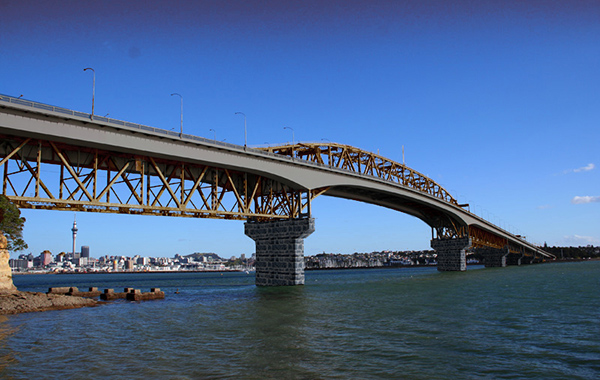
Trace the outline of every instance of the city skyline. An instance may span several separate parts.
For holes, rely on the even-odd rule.
[[[241,145],[260,146],[304,141],[345,143],[402,162],[440,183],[461,203],[469,203],[473,212],[539,245],[600,245],[600,180],[597,142],[600,138],[599,62],[600,7],[593,2],[562,3],[506,1],[501,5],[464,1],[450,5],[443,1],[305,2],[294,4],[274,2],[139,2],[91,4],[25,1],[0,5],[0,93],[89,113],[100,115]],[[77,213],[78,239],[94,249],[94,255],[161,256],[209,251],[227,257],[254,253],[254,241],[244,235],[243,222],[218,220],[88,213]],[[319,196],[312,204],[317,230],[305,240],[305,254],[429,249],[430,228],[417,219],[401,213],[358,202]],[[66,232],[73,221],[73,212],[21,210],[27,221],[23,235],[30,249],[10,254],[69,251],[72,236]]]

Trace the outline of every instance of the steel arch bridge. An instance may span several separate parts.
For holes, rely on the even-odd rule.
[[[311,217],[311,200],[321,195],[352,199],[386,207],[415,216],[431,226],[433,239],[469,238],[472,248],[485,247],[547,258],[553,257],[519,236],[512,234],[473,214],[433,180],[402,164],[373,153],[342,144],[296,144],[254,149],[88,114],[7,96],[0,94],[0,168],[2,175],[2,192],[21,208],[229,219],[259,222]]]

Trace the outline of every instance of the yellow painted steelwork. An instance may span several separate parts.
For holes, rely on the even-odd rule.
[[[63,210],[191,217],[248,220],[262,220],[304,217],[308,211],[311,195],[310,191],[295,189],[264,176],[216,167],[182,162],[169,161],[157,157],[132,155],[29,138],[0,136],[0,169],[3,173],[2,192],[21,208]]]
[[[358,148],[346,145],[334,143],[321,144],[317,143],[298,143],[293,145],[287,145],[257,148],[268,152],[288,156],[358,173],[372,175],[387,181],[393,182],[436,197],[452,204],[459,206],[456,200],[444,188],[428,177],[404,165],[374,153],[362,150]]]

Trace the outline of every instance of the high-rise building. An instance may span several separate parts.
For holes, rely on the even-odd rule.
[[[82,246],[81,249],[81,253],[80,257],[83,258],[88,258],[90,257],[89,252],[89,246]]]
[[[46,250],[42,252],[40,256],[41,256],[41,265],[44,266],[49,265],[52,261],[52,255],[50,251]]]
[[[76,250],[75,252],[76,242],[76,238],[78,229],[77,228],[76,221],[76,217],[75,215],[73,226],[71,230],[72,232],[73,241],[72,244],[72,253],[74,257],[76,252]]]

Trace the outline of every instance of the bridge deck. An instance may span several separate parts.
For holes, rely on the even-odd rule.
[[[419,218],[431,226],[439,236],[469,234],[469,228],[476,228],[476,244],[487,245],[503,240],[508,245],[549,256],[534,245],[469,212],[432,180],[403,165],[359,149],[338,144],[300,144],[273,148],[255,149],[116,120],[0,95],[0,133],[2,137],[0,167],[4,166],[3,193],[16,200],[24,207],[97,210],[102,207],[107,212],[151,213],[162,215],[240,219],[262,219],[310,216],[310,201],[319,194],[363,201],[404,212]],[[49,164],[61,168],[52,178],[52,170],[45,170]]]

